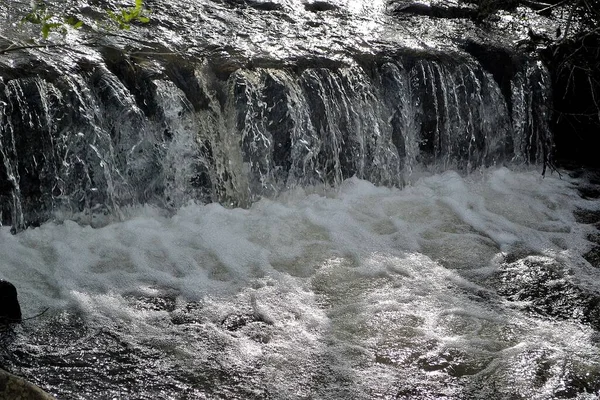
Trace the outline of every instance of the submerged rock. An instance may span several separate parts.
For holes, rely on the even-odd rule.
[[[592,224],[596,226],[600,225],[600,210],[577,209],[574,213],[575,218],[576,222],[583,224]]]
[[[580,195],[583,199],[596,199],[600,198],[600,188],[596,186],[588,185],[590,186],[586,186],[578,187],[578,191]]]
[[[22,316],[20,307],[17,296],[17,290],[13,284],[4,280],[0,280],[0,323],[5,323],[3,324],[21,322]]]
[[[248,313],[240,314],[234,313],[226,316],[221,322],[222,327],[229,331],[236,331],[249,324],[254,323],[263,323],[269,325],[273,324],[264,317],[259,314],[255,313]]]
[[[600,246],[595,245],[588,252],[583,255],[583,258],[587,261],[593,266],[597,268],[600,268]],[[597,240],[592,242],[597,243]]]
[[[497,278],[497,293],[525,310],[537,315],[554,319],[569,320],[575,320],[590,325],[596,330],[600,330],[600,296],[596,293],[592,293],[579,286],[569,271],[562,265],[555,260],[541,256],[529,256],[509,263],[505,263]]]

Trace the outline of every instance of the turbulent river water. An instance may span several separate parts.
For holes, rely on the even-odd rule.
[[[598,272],[580,256],[591,246],[586,237],[594,228],[574,221],[575,207],[597,209],[597,203],[578,197],[575,178],[541,177],[539,170],[512,172],[504,168],[490,168],[462,178],[456,171],[424,176],[402,190],[385,188],[354,178],[344,181],[338,189],[308,188],[286,192],[273,200],[262,199],[247,209],[227,209],[217,204],[189,204],[170,217],[152,206],[127,209],[125,220],[96,229],[70,222],[48,224],[15,235],[1,228],[2,276],[18,285],[24,316],[31,316],[50,306],[50,311],[16,328],[3,355],[4,363],[61,398],[114,398],[363,399],[386,398],[419,399],[513,399],[596,398],[600,376],[598,337]]]
[[[600,279],[595,263],[599,206],[589,191],[589,176],[546,171],[553,145],[548,123],[551,106],[549,73],[540,61],[490,42],[472,24],[392,17],[382,2],[218,1],[145,2],[152,10],[151,24],[101,37],[91,29],[51,37],[67,46],[21,48],[0,53],[0,277],[16,284],[25,318],[32,317],[2,333],[1,366],[32,381],[60,399],[514,399],[597,398],[600,391]],[[34,35],[18,24],[12,3],[1,2],[6,24],[0,25],[0,43]],[[91,25],[111,2],[64,2],[66,9]]]

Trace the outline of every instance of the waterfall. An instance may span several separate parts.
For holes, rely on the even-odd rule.
[[[230,70],[203,61],[179,63],[167,60],[152,62],[107,53],[102,57],[80,57],[66,65],[50,60],[27,61],[27,65],[3,65],[0,83],[0,202],[1,222],[18,230],[60,215],[93,224],[107,216],[118,217],[122,207],[135,204],[153,204],[173,210],[190,201],[213,202],[244,207],[264,196],[270,197],[292,187],[313,185],[338,186],[343,180],[355,176],[379,185],[403,187],[417,166],[439,171],[455,168],[467,172],[480,167],[505,163],[544,162],[552,145],[547,125],[550,103],[548,73],[540,63],[528,60],[517,64],[516,72],[510,77],[511,93],[507,98],[495,77],[469,55],[399,54],[330,65],[317,61],[294,65],[241,67]]]
[[[63,1],[46,3],[53,22],[70,13],[85,25],[39,36],[40,24],[18,22],[30,11],[28,2],[0,2],[4,22],[0,30],[0,277],[17,287],[24,323],[4,329],[1,368],[31,381],[59,399],[115,398],[364,399],[380,398],[511,399],[597,398],[600,391],[600,300],[598,176],[592,171],[575,170],[544,177],[544,166],[552,165],[553,139],[548,123],[553,111],[549,70],[534,56],[535,43],[512,40],[538,26],[538,13],[500,11],[494,34],[487,25],[462,18],[438,18],[442,4],[415,5],[416,12],[432,12],[432,17],[401,14],[402,2],[349,0],[147,0],[151,21],[133,23],[130,30],[109,30],[107,10],[128,12],[137,1]],[[471,5],[443,5],[452,15],[471,15]]]

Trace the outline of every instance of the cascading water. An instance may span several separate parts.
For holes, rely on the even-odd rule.
[[[100,62],[86,63],[82,59],[65,71],[54,65],[44,65],[46,77],[33,70],[31,76],[11,80],[2,85],[3,122],[1,131],[3,224],[11,224],[17,229],[49,219],[58,212],[94,218],[98,214],[117,214],[124,205],[151,203],[176,208],[191,200],[246,206],[264,196],[270,197],[292,187],[312,185],[339,186],[343,180],[353,176],[381,185],[402,187],[416,166],[428,166],[440,171],[454,167],[469,172],[476,168],[516,161],[544,162],[550,146],[545,118],[548,88],[543,67],[527,60],[514,78],[514,96],[506,100],[491,75],[470,59],[420,59],[411,54],[364,64],[355,63],[334,68],[308,67],[302,69],[270,68],[238,69],[222,80],[203,64],[190,64],[187,69],[172,65],[155,65],[149,70],[126,59],[109,69]],[[126,67],[136,72],[134,77],[118,76]]]
[[[67,47],[33,47],[0,53],[0,277],[17,285],[24,317],[46,312],[2,333],[0,365],[64,399],[496,399],[594,399],[600,394],[600,291],[598,270],[589,263],[597,252],[597,202],[581,197],[575,188],[586,184],[585,177],[541,175],[553,152],[548,122],[552,94],[546,68],[536,60],[471,37],[453,23],[426,19],[398,21],[386,13],[383,2],[217,1],[147,1],[153,12],[150,25],[100,37],[92,32],[67,32]],[[90,24],[112,2],[92,1],[83,5],[67,1],[65,8]],[[17,34],[13,7],[0,2],[7,23],[0,27],[0,43]]]

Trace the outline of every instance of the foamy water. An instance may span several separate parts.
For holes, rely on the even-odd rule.
[[[598,209],[598,204],[578,197],[572,177],[541,176],[539,171],[512,171],[502,168],[481,171],[464,178],[454,172],[421,177],[402,190],[378,187],[357,179],[346,180],[338,190],[316,188],[297,190],[255,203],[250,209],[228,209],[216,204],[204,205],[190,204],[171,216],[151,207],[125,210],[126,219],[97,229],[66,221],[11,235],[8,228],[0,229],[0,277],[17,285],[24,316],[32,316],[49,306],[46,314],[23,323],[6,352],[19,350],[10,362],[14,369],[62,398],[273,398],[365,399],[382,398],[505,398],[550,399],[564,392],[579,398],[594,398],[593,384],[572,389],[575,379],[594,381],[600,374],[600,353],[595,329],[574,318],[554,318],[525,311],[522,303],[498,295],[499,272],[506,271],[507,259],[528,257],[532,262],[563,265],[573,279],[591,292],[600,292],[598,272],[580,256],[591,247],[585,238],[594,228],[576,223],[572,212],[577,208]]]

